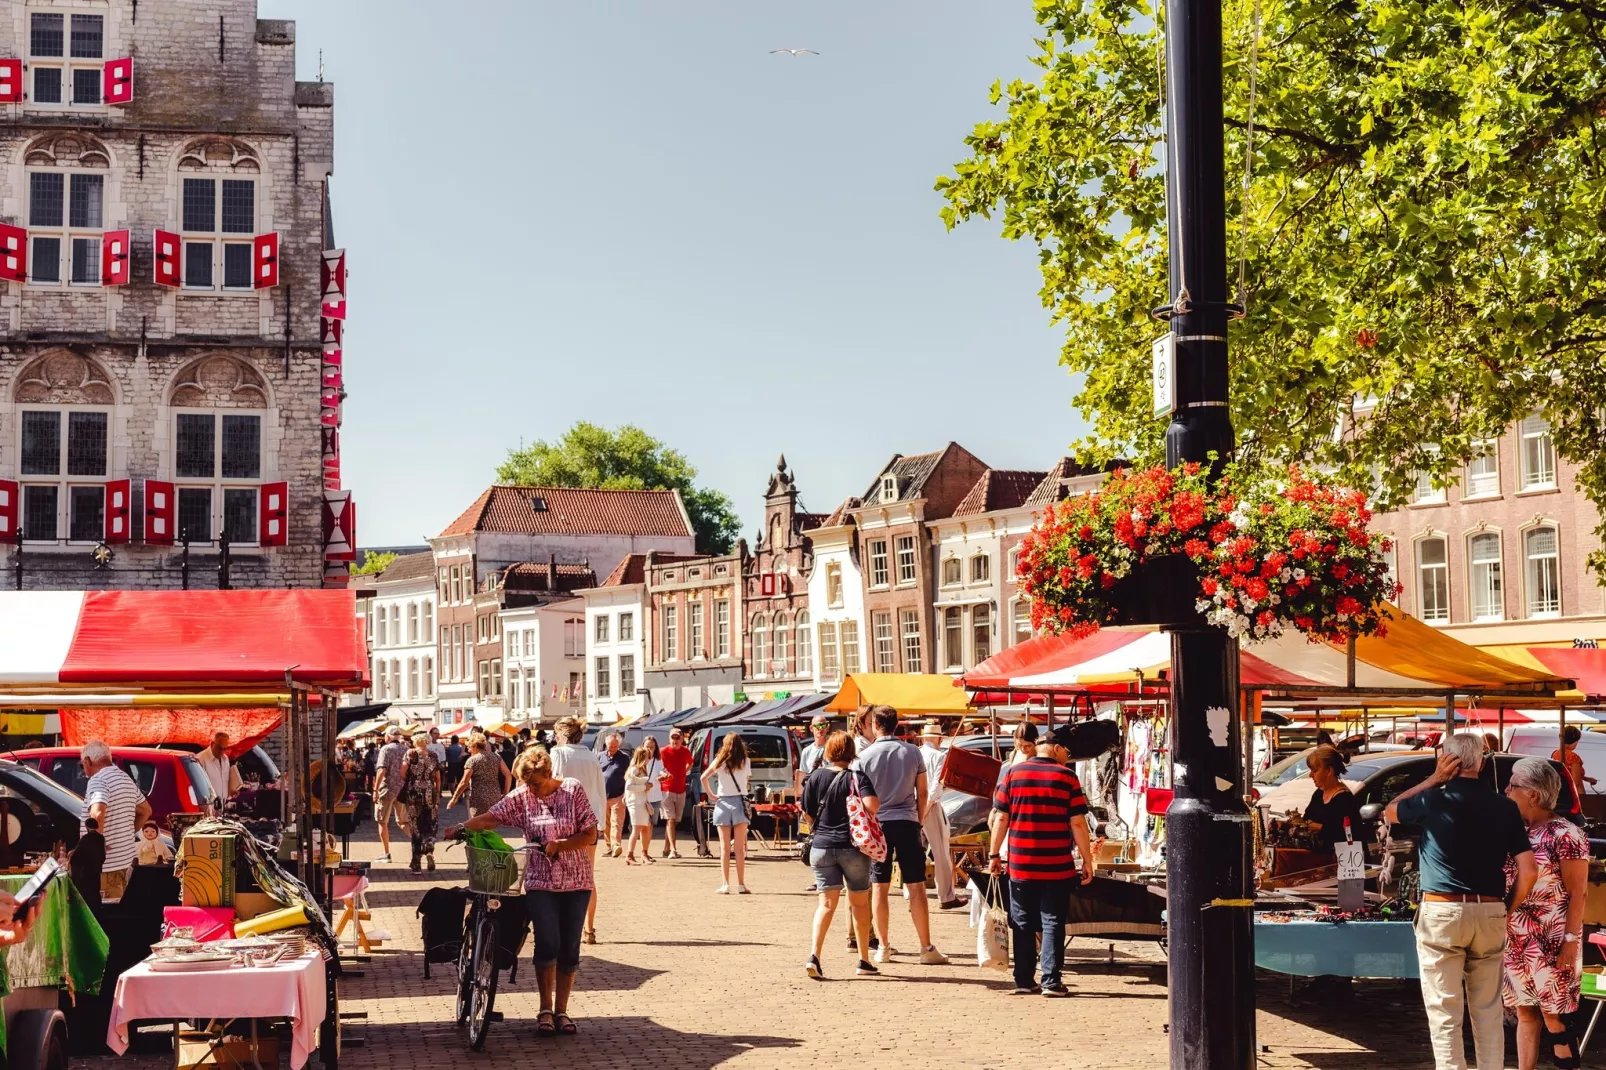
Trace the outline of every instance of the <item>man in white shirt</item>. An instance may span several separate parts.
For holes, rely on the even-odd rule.
[[[104,741],[95,740],[86,744],[81,751],[80,765],[88,780],[83,799],[84,809],[81,819],[81,833],[87,830],[87,821],[93,820],[105,840],[105,853],[101,878],[102,900],[119,900],[123,895],[138,852],[138,831],[152,812],[150,805],[128,774],[114,764],[111,749]]]
[[[211,745],[195,757],[206,776],[211,787],[211,796],[218,800],[219,806],[234,796],[242,786],[241,777],[226,752],[231,738],[226,732],[218,731],[214,735]]]
[[[606,787],[600,763],[595,753],[581,744],[585,730],[585,723],[576,717],[564,717],[554,726],[557,743],[550,751],[552,776],[559,779],[572,778],[579,782],[600,822],[606,811]],[[599,893],[594,885],[587,908],[584,930],[584,941],[589,944],[596,944],[595,917]],[[588,847],[594,861],[600,838]]]
[[[829,720],[823,716],[815,716],[810,725],[813,741],[802,748],[800,756],[795,781],[795,788],[800,798],[802,787],[809,775],[823,762],[824,744],[829,733]]]
[[[428,730],[430,741],[426,749],[436,760],[440,768],[444,771],[447,767],[447,747],[440,739],[440,731],[438,727],[432,725]]]
[[[941,909],[952,909],[965,905],[966,900],[956,894],[954,873],[950,848],[950,828],[941,801],[944,791],[940,779],[946,752],[942,747],[942,727],[936,720],[927,721],[922,730],[919,751],[926,770],[928,787],[928,803],[922,818],[922,827],[932,854],[935,871],[935,882]]]

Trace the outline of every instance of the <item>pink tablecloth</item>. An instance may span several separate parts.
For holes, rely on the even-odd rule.
[[[326,1002],[325,964],[315,951],[291,963],[265,968],[235,968],[213,971],[177,973],[154,972],[144,961],[129,970],[118,979],[107,1039],[108,1046],[119,1055],[127,1050],[129,1022],[145,1020],[235,1018],[284,1018],[292,1021],[291,1069],[300,1070],[318,1043],[318,1029],[324,1018]]]

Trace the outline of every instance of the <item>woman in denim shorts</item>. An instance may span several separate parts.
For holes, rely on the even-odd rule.
[[[844,884],[847,889],[859,949],[868,948],[871,934],[870,883],[871,860],[854,846],[849,832],[847,802],[855,787],[868,813],[875,814],[878,802],[869,779],[863,773],[849,769],[856,752],[854,741],[845,731],[835,731],[825,741],[823,760],[805,781],[801,806],[811,819],[812,843],[809,860],[814,873],[819,900],[813,923],[813,947],[805,969],[811,978],[824,979],[820,957]],[[867,959],[860,957],[856,971],[859,976],[873,976],[879,972]]]

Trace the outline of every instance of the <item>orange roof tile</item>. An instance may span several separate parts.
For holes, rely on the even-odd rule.
[[[526,534],[581,535],[599,534],[641,536],[692,537],[693,533],[677,492],[666,490],[610,490],[579,488],[493,485],[441,533],[441,537],[483,532]]]
[[[990,470],[985,471],[951,515],[956,516],[976,515],[996,510],[1017,508],[1023,505],[1045,477],[1047,473],[1015,470]]]

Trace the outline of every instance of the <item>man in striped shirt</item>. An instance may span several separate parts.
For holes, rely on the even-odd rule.
[[[1092,852],[1086,817],[1088,806],[1079,780],[1066,765],[1069,729],[1061,729],[1036,746],[1036,755],[1010,767],[998,787],[990,820],[990,870],[996,880],[1005,872],[999,849],[1008,839],[1008,874],[1016,993],[1062,997],[1070,995],[1062,980],[1064,927],[1073,886],[1092,879]],[[1034,982],[1034,950],[1042,978],[1040,986]],[[1041,935],[1040,952],[1034,945]]]
[[[84,810],[81,820],[81,833],[87,829],[87,820],[94,820],[106,843],[101,884],[103,900],[115,901],[121,899],[138,852],[138,830],[151,815],[151,806],[129,775],[114,764],[111,750],[104,741],[94,740],[82,747],[80,762],[88,781],[84,794]]]

